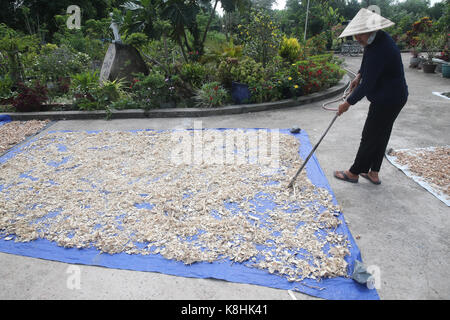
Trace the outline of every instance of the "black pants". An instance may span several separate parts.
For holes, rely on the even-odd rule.
[[[362,136],[359,148],[353,164],[349,171],[354,174],[367,173],[369,170],[379,172],[395,120],[405,104],[395,106],[389,105],[377,105],[370,103],[368,115],[362,132]]]

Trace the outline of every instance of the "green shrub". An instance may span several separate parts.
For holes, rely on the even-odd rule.
[[[236,63],[232,63],[229,72],[232,81],[238,82],[249,85],[252,85],[264,79],[265,73],[262,64],[257,62],[253,59],[249,57],[245,57]]]
[[[301,53],[301,47],[297,39],[295,38],[291,38],[283,37],[283,39],[281,42],[280,47],[278,52],[281,57],[288,61],[292,63],[292,62],[296,61]]]
[[[72,76],[72,82],[70,88],[71,93],[73,94],[75,106],[80,110],[109,110],[109,106],[120,99],[124,93],[124,80],[115,80],[111,81],[109,80],[103,81],[100,85],[98,71],[92,72],[88,71],[82,73],[76,74]]]
[[[209,83],[205,83],[201,88],[197,90],[194,98],[196,102],[196,107],[205,107],[207,108],[212,107],[216,107],[221,106],[225,104],[225,102],[229,101],[229,95],[225,89],[221,86],[219,82],[211,82]]]
[[[181,69],[181,73],[180,75],[183,80],[184,81],[188,82],[192,87],[196,88],[200,88],[205,80],[208,76],[207,69],[201,64],[197,62],[192,62],[190,63],[186,63],[182,65]]]
[[[9,75],[6,74],[2,77],[0,77],[0,100],[4,99],[8,99],[12,97],[13,95],[12,89],[13,83],[13,81]]]
[[[109,80],[103,81],[101,85],[100,84],[99,92],[102,98],[109,104],[116,101],[120,99],[125,86],[124,85],[125,81],[122,79],[118,79],[111,81]]]
[[[34,66],[34,70],[39,77],[45,82],[58,80],[60,78],[64,78],[70,76],[70,74],[76,74],[87,70],[91,61],[88,55],[80,52],[73,52],[69,47],[65,46],[57,48],[47,45],[39,56]]]
[[[133,33],[125,37],[124,42],[124,43],[132,46],[136,48],[140,48],[144,46],[148,41],[148,38],[146,34],[137,32],[135,33]]]
[[[177,76],[167,77],[162,73],[156,69],[152,69],[147,77],[141,73],[136,75],[136,79],[132,87],[133,91],[132,92],[137,102],[146,109],[151,108],[159,108],[162,104],[170,102],[175,102],[177,99],[174,83],[177,83]]]
[[[161,40],[153,40],[148,42],[140,48],[141,53],[157,61],[161,64],[168,68],[173,65],[174,61],[180,61],[182,57],[181,52],[178,45],[172,40],[168,38]]]
[[[294,68],[299,78],[301,78],[303,82],[303,87],[302,89],[304,94],[308,94],[322,90],[326,89],[338,83],[345,73],[345,71],[339,66],[335,64],[330,62],[320,63],[310,60],[305,60],[303,61],[299,61],[296,63]]]
[[[97,71],[93,72],[88,71],[81,73],[72,75],[72,80],[70,90],[74,97],[74,106],[80,110],[96,110],[101,108],[103,101],[99,101],[97,95],[99,88],[99,75]]]
[[[303,95],[303,89],[304,81],[300,73],[298,73],[296,68],[296,64],[291,64],[293,65],[286,66],[278,71],[275,76],[273,82],[277,91],[279,92],[282,98],[294,98]]]
[[[238,64],[238,59],[234,58],[226,58],[219,63],[217,71],[217,78],[218,76],[220,82],[227,88],[231,88],[233,77],[231,73],[231,69],[233,66]]]
[[[331,53],[328,53],[324,54],[312,55],[306,59],[315,63],[323,64],[324,63],[330,62],[333,60],[333,56]]]
[[[68,29],[66,23],[68,16],[55,15],[54,19],[58,29],[58,31],[53,34],[53,41],[59,46],[65,46],[70,48],[77,52],[81,52],[86,54],[93,60],[98,61],[102,61],[109,44],[106,42],[102,42],[101,38],[109,38],[111,33],[109,26],[110,24],[110,19],[94,20],[91,19],[86,21],[85,25],[80,29]]]
[[[280,100],[282,97],[282,92],[276,82],[277,81],[271,80],[264,80],[254,84],[248,88],[251,93],[251,97],[250,102],[255,103],[260,103]]]
[[[139,103],[135,101],[132,97],[128,96],[126,96],[124,97],[111,103],[110,106],[111,109],[121,110],[126,109],[137,109],[140,107]]]
[[[33,64],[39,45],[39,40],[36,35],[24,35],[8,27],[8,26],[0,22],[0,75],[9,74],[14,83],[23,82],[29,74],[28,75],[28,70]]]
[[[305,45],[306,49],[306,55],[309,56],[315,55],[322,54],[326,52],[327,39],[327,35],[326,31],[312,37],[307,40]]]

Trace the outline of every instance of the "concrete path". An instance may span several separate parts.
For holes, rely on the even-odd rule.
[[[337,120],[315,153],[344,212],[345,217],[361,251],[364,264],[378,267],[381,273],[381,287],[378,291],[381,299],[450,299],[450,211],[448,207],[385,160],[380,173],[382,185],[376,186],[363,179],[357,184],[351,184],[333,179],[333,170],[349,169],[356,153],[369,103],[364,99]],[[258,299],[292,299],[286,290],[279,290],[253,285],[240,284],[208,279],[194,279],[147,272],[127,271],[80,265],[80,289],[70,289],[67,284],[74,272],[71,265],[67,264],[0,253],[0,299]],[[74,130],[119,130],[150,128],[192,128],[194,121],[201,121],[204,128],[253,128],[257,127],[288,128],[297,125],[307,132],[313,145],[319,139],[333,117],[333,113],[322,110],[320,102],[288,109],[239,115],[202,118],[155,119],[59,121],[47,130],[69,129]],[[395,149],[450,145],[450,101],[432,94],[432,91],[450,91],[450,79],[445,79],[439,74],[426,74],[419,70],[408,68],[409,54],[402,54],[410,93],[410,98],[395,124],[389,146]],[[359,67],[361,57],[346,58],[347,65],[356,72]],[[297,299],[316,299],[299,293],[294,293]]]

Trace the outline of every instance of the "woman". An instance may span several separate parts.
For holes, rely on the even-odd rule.
[[[366,9],[361,9],[339,37],[353,35],[358,42],[365,48],[360,69],[356,77],[351,83],[351,94],[338,108],[338,114],[341,115],[365,96],[370,102],[369,111],[365,123],[359,148],[353,164],[347,171],[334,171],[334,176],[338,179],[354,183],[358,183],[358,177],[362,176],[377,185],[381,183],[379,173],[384,154],[388,143],[394,122],[407,100],[408,90],[404,75],[403,65],[399,49],[391,37],[385,32],[381,30],[394,24],[394,23]]]

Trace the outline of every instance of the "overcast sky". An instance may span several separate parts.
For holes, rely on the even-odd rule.
[[[286,0],[277,0],[273,7],[273,9],[284,9],[286,2]],[[218,14],[221,16],[223,15],[223,10],[220,5],[220,2],[219,5],[217,9]],[[436,2],[441,2],[444,0],[430,0],[430,3],[432,7]],[[400,0],[398,1],[402,2],[405,0]],[[361,0],[357,0],[360,2],[361,2]],[[315,0],[310,0],[313,1]]]
[[[273,9],[283,9],[285,7],[286,1],[287,0],[277,0],[277,3],[278,4],[274,5]],[[432,7],[436,2],[442,2],[442,0],[430,0],[430,3]],[[402,2],[405,0],[400,0],[400,2]],[[361,2],[361,0],[359,0],[357,1]],[[310,1],[315,1],[313,0],[312,0]]]

